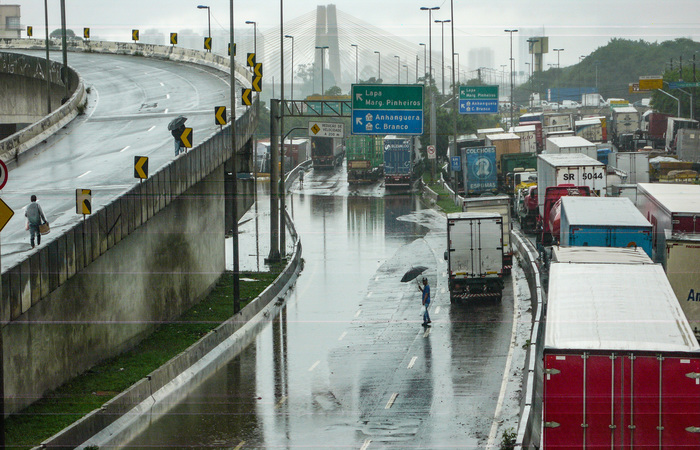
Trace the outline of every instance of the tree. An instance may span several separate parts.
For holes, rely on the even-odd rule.
[[[62,36],[62,29],[55,29],[50,33],[50,37],[53,38],[61,38]],[[70,38],[74,38],[77,36],[76,35],[73,30],[69,29],[66,29],[66,37],[70,39]]]

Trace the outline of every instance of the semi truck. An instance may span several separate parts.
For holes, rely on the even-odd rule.
[[[542,388],[542,447],[547,449],[570,448],[697,448],[700,439],[697,432],[700,422],[700,348],[661,266],[653,264],[615,263],[552,263],[550,267],[546,325],[544,333]]]
[[[546,140],[546,144],[545,149],[547,154],[562,154],[581,153],[597,160],[597,148],[595,144],[579,136],[570,136],[566,137],[548,137]]]
[[[521,125],[510,128],[510,132],[516,135],[520,138],[520,153],[537,153],[537,129],[536,125],[532,124],[533,125]]]
[[[495,148],[495,154],[498,171],[500,173],[501,169],[500,168],[501,159],[502,155],[520,153],[520,137],[512,133],[500,133],[486,136],[485,140],[486,142],[486,146],[491,146]]]
[[[503,220],[501,215],[497,213],[474,213],[463,212],[447,214],[447,249],[444,255],[448,269],[448,286],[450,293],[450,302],[454,302],[480,298],[494,298],[500,300],[504,284],[503,277]]]
[[[311,150],[313,169],[333,169],[341,164],[344,156],[343,144],[336,138],[312,136],[311,139]]]
[[[640,129],[640,113],[632,106],[611,107],[611,118],[613,142],[617,147],[622,147],[623,135],[633,135],[636,131]],[[631,138],[629,143],[631,146]]]
[[[521,121],[519,126],[534,126],[535,128],[536,149],[537,153],[541,152],[544,147],[544,138],[542,125],[541,121],[523,121],[523,117],[521,117]]]
[[[607,142],[607,130],[603,122],[598,118],[586,118],[581,120],[575,121],[574,129],[575,135],[584,138],[589,141],[595,143],[602,143]]]
[[[370,183],[375,182],[383,175],[384,159],[384,140],[382,136],[363,136],[358,135],[347,137],[345,143],[347,162],[347,178],[349,184]]]
[[[496,195],[494,196],[483,196],[464,199],[462,203],[462,211],[473,213],[496,213],[501,215],[503,224],[502,228],[503,266],[504,273],[509,273],[512,267],[513,251],[510,242],[510,232],[512,228],[510,212],[510,197],[506,195]]]
[[[652,226],[641,214],[628,198],[599,197],[574,197],[568,196],[561,199],[560,245],[565,246],[620,247],[630,247],[641,248],[651,259],[652,251]]]
[[[649,174],[649,152],[613,152],[608,155],[608,165],[624,172],[627,176],[625,183],[628,184],[647,183],[650,181]]]
[[[498,177],[496,159],[496,147],[488,146],[482,147],[469,147],[461,149],[462,172],[464,191],[467,196],[471,196],[480,195],[486,193],[494,193],[498,191]]]
[[[680,129],[697,129],[700,127],[700,123],[696,120],[676,117],[668,117],[667,122],[665,138],[665,150],[668,152],[675,152],[676,148],[676,138],[677,134]]]
[[[664,265],[666,274],[681,307],[696,336],[700,338],[700,234],[675,233],[669,230],[665,230],[665,254]]]
[[[384,178],[386,187],[396,187],[407,188],[411,186],[413,170],[412,163],[412,138],[389,135],[384,138]]]
[[[642,115],[642,131],[644,132],[647,139],[651,140],[653,149],[663,149],[665,145],[665,139],[668,122],[670,115],[649,110]]]

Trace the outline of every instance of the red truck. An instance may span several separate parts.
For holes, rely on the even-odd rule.
[[[546,188],[544,204],[544,216],[538,218],[542,233],[538,236],[538,240],[544,245],[548,245],[555,241],[559,241],[560,222],[561,212],[561,198],[565,196],[590,196],[591,192],[589,186],[575,186],[571,184],[563,184],[556,186]]]
[[[661,266],[647,263],[601,261],[590,263],[551,263],[549,277],[549,287],[543,352],[542,429],[542,448],[550,449],[567,448],[700,448],[700,348]]]

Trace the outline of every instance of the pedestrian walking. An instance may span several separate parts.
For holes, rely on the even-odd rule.
[[[179,127],[171,131],[174,138],[174,148],[175,156],[178,156],[182,152],[184,152],[185,147],[182,141],[181,136],[184,132],[186,127],[185,128],[184,124]]]
[[[423,285],[422,287],[419,283],[418,288],[422,293],[423,317],[423,322],[422,326],[429,327],[431,322],[428,310],[429,310],[430,301],[430,287],[428,283],[428,280],[425,276],[422,280]]]
[[[36,195],[31,195],[30,199],[31,203],[25,208],[26,226],[27,229],[30,233],[30,244],[33,249],[35,246],[35,236],[36,238],[36,245],[40,245],[41,235],[39,228],[42,224],[48,224],[42,209],[40,205],[38,204]]]
[[[301,166],[299,173],[299,179],[300,187],[304,188],[303,187],[305,171],[306,170],[302,167]]]

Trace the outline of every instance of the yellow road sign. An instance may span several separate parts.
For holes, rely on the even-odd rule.
[[[314,135],[318,134],[321,129],[320,128],[318,125],[319,124],[315,124],[311,127],[311,131],[315,134]]]
[[[14,212],[4,201],[0,199],[0,232],[13,216]]]
[[[142,156],[134,156],[134,178],[147,179],[148,177],[148,157]]]
[[[33,35],[33,27],[31,26],[27,26],[27,35],[28,37],[32,37]]]
[[[261,92],[261,90],[262,76],[256,76],[253,78],[252,85],[252,89],[256,92]]]
[[[84,39],[90,39],[90,28],[86,27],[84,27],[83,32]]]
[[[170,44],[173,45],[177,45],[178,41],[178,34],[176,33],[170,33]]]
[[[215,108],[215,124],[218,125],[226,125],[227,121],[226,111],[226,107],[224,106],[218,106],[216,107]]]
[[[204,49],[207,50],[211,51],[212,38],[210,37],[205,37],[204,40]]]
[[[85,215],[86,214],[91,214],[91,189],[76,189],[76,213]]]
[[[639,79],[639,90],[646,90],[663,89],[663,78],[660,76],[641,76]]]
[[[192,148],[193,134],[193,129],[191,128],[185,128],[183,132],[180,137],[181,140],[185,148]]]
[[[250,89],[242,89],[242,103],[247,106],[251,106],[252,102],[252,90]]]
[[[231,54],[231,45],[229,42],[228,47],[228,56],[232,55]],[[236,56],[236,45],[234,42],[233,46],[234,56]]]
[[[139,40],[139,30],[137,29],[133,29],[132,32],[132,40],[137,41]]]
[[[262,63],[256,63],[254,67],[254,74],[261,77],[263,74],[263,67]]]
[[[247,56],[247,67],[254,67],[255,65],[255,60],[256,54],[254,53],[248,53]]]

